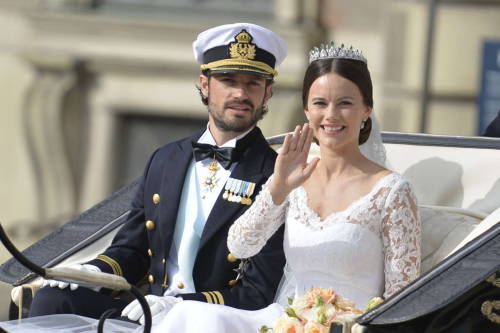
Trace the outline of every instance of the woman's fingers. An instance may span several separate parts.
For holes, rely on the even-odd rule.
[[[306,138],[304,144],[303,150],[302,150],[307,159],[307,157],[309,153],[313,139],[314,135],[312,130],[308,127],[308,130]]]
[[[305,179],[307,179],[309,178],[316,167],[320,160],[320,158],[316,157],[307,164],[307,165],[303,170],[303,174]]]
[[[287,165],[293,168],[298,167],[303,168],[307,160],[308,155],[313,138],[313,132],[307,123],[302,126],[296,126],[294,132],[286,135],[283,145],[281,149],[280,153],[285,160],[282,161]]]
[[[301,129],[300,135],[298,141],[297,151],[301,152],[304,150],[305,144],[307,140],[308,134],[310,130],[308,124],[304,124]]]
[[[281,149],[281,153],[283,154],[287,154],[289,152],[290,148],[290,143],[292,136],[291,134],[287,134],[285,137],[284,142]]]
[[[293,152],[297,150],[297,148],[301,133],[301,126],[297,125],[293,133],[292,138],[290,144],[290,151]]]

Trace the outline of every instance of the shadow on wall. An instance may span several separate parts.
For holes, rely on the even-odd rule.
[[[462,207],[464,192],[464,187],[462,182],[463,170],[462,166],[455,162],[451,162],[437,157],[433,157],[419,162],[413,165],[406,170],[403,175],[412,185],[420,204],[429,205],[434,205],[458,207]]]
[[[495,210],[500,207],[500,177],[493,185],[484,198],[475,201],[467,208],[476,211],[481,211],[491,213]]]

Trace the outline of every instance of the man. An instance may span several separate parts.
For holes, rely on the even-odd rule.
[[[229,227],[249,206],[273,170],[276,154],[268,145],[256,124],[267,111],[266,105],[272,94],[273,79],[276,74],[275,67],[281,63],[286,55],[286,44],[281,38],[268,29],[253,24],[240,23],[215,27],[201,33],[193,44],[195,56],[202,70],[198,87],[203,103],[207,105],[209,119],[207,129],[192,136],[163,146],[154,153],[147,164],[140,187],[133,201],[128,220],[116,236],[109,248],[95,259],[76,268],[83,270],[101,271],[123,276],[134,285],[146,276],[151,294],[146,296],[153,315],[167,311],[175,304],[183,300],[195,300],[247,309],[259,309],[271,303],[281,277],[285,260],[282,248],[283,228],[279,229],[260,254],[241,264],[228,252],[226,241]],[[50,286],[59,288],[42,287],[33,301],[30,316],[58,313],[73,313],[97,318],[108,308],[124,309],[128,302],[113,298],[104,289],[99,292],[56,281],[47,281]],[[142,309],[135,300],[126,307],[122,314],[132,320],[143,319]]]
[[[484,136],[491,137],[500,137],[500,109],[497,116],[497,117],[489,124],[485,131],[482,135]]]

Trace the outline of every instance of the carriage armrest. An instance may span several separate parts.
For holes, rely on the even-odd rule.
[[[480,235],[486,232],[491,228],[500,223],[500,207],[490,214],[484,219],[483,219],[481,223],[458,244],[452,251],[450,251],[448,255],[450,255],[454,253]]]
[[[422,273],[424,273],[446,258],[470,233],[474,231],[481,222],[486,216],[486,214],[453,207],[437,206],[420,205],[419,209],[422,225],[422,260],[421,265],[422,269]]]

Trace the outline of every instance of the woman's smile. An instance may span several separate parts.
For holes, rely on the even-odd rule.
[[[327,134],[335,135],[338,134],[344,130],[347,127],[342,125],[328,124],[322,124],[324,125],[320,125],[320,128]]]

